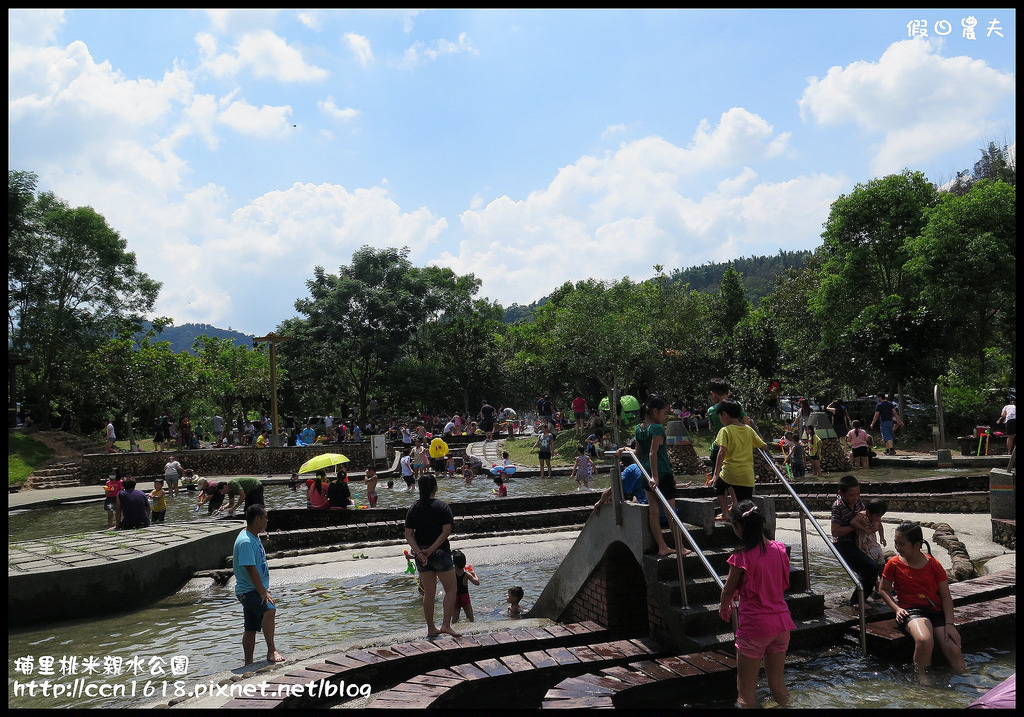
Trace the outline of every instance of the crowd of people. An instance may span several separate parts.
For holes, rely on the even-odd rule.
[[[728,561],[730,569],[720,596],[719,616],[728,622],[737,610],[736,650],[738,704],[752,707],[762,661],[772,697],[782,706],[787,702],[784,668],[793,623],[783,596],[789,584],[789,561],[784,544],[765,538],[765,519],[755,500],[754,452],[766,445],[724,379],[708,382],[709,407],[698,412],[654,395],[640,407],[629,445],[615,448],[625,499],[645,505],[658,556],[690,552],[684,546],[668,547],[662,532],[662,505],[673,512],[679,488],[668,457],[664,423],[671,412],[696,430],[705,427],[715,436],[710,450],[711,480],[719,509],[716,519],[730,525],[739,542]],[[403,446],[398,469],[408,491],[420,493],[405,515],[404,533],[422,592],[422,608],[428,636],[460,634],[453,628],[463,614],[470,623],[475,617],[469,590],[483,579],[450,540],[455,520],[450,506],[436,497],[439,479],[461,477],[469,484],[483,468],[481,460],[469,454],[459,462],[444,438],[466,434],[482,434],[485,440],[518,435],[522,425],[513,411],[483,402],[476,416],[426,414],[409,421],[393,421],[381,431]],[[865,595],[888,605],[915,645],[914,662],[920,671],[929,667],[935,646],[956,670],[964,667],[946,575],[933,557],[918,525],[903,522],[894,532],[895,555],[885,559],[884,499],[861,500],[859,480],[850,474],[840,479],[830,521],[835,548],[858,577]],[[210,514],[244,509],[247,523],[235,544],[236,594],[244,610],[243,651],[246,664],[253,663],[256,633],[264,632],[269,662],[284,660],[274,644],[276,605],[269,591],[269,569],[258,537],[268,524],[261,481],[249,476],[221,482],[197,478],[172,456],[148,494],[115,472],[105,486],[109,528],[126,529],[162,522],[167,506],[181,491],[198,492],[197,512],[205,505]],[[538,402],[534,446],[542,477],[550,475],[555,431],[573,428],[580,440],[571,474],[580,488],[589,488],[596,472],[595,457],[611,447],[604,444],[603,417],[581,398],[571,403],[571,420],[544,396]],[[793,477],[803,477],[807,463],[814,475],[820,475],[821,439],[802,411],[785,433],[784,452]],[[355,506],[345,469],[339,465],[332,480],[323,469],[304,481],[308,508],[312,510],[350,509]],[[837,435],[846,442],[856,469],[867,467],[871,441],[867,429],[851,418],[840,400],[826,407]],[[326,418],[322,435],[309,424],[294,435],[297,444],[351,439],[347,425]],[[888,454],[900,416],[881,393],[869,429],[878,424]],[[190,426],[186,417],[171,431],[171,422],[163,421],[157,433],[176,438],[203,435],[202,426]],[[505,479],[515,468],[505,451],[502,464],[494,467],[495,495],[507,495]],[[508,615],[521,615],[522,587],[514,586],[507,591]],[[372,467],[366,470],[366,495],[371,508],[377,505],[377,473]],[[212,437],[217,445],[230,440],[221,422],[214,422]],[[443,591],[440,625],[434,618],[437,584]],[[595,512],[611,500],[611,487],[597,499]],[[1015,409],[1000,417],[1014,429]],[[290,483],[295,491],[300,485],[299,475],[293,474]],[[856,590],[849,603],[860,602]]]

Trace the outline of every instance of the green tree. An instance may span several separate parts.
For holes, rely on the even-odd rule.
[[[245,415],[264,408],[270,403],[270,365],[268,352],[246,346],[238,346],[230,339],[202,335],[195,340],[192,348],[203,370],[203,379],[206,389],[203,393],[213,398],[211,410],[220,412],[225,419],[239,415]],[[279,380],[283,383],[288,379],[282,370]]]
[[[364,246],[355,252],[349,265],[342,266],[336,276],[317,266],[313,278],[306,282],[311,296],[296,301],[296,308],[303,317],[282,324],[282,332],[295,338],[282,346],[283,361],[296,385],[302,387],[297,397],[310,408],[317,405],[327,408],[347,396],[354,396],[361,416],[365,416],[370,396],[380,395],[387,385],[386,379],[395,363],[412,351],[424,325],[436,319],[457,297],[474,293],[479,283],[472,276],[459,277],[447,269],[413,267],[408,260],[409,249],[375,248]]]
[[[90,365],[96,367],[93,376],[100,393],[108,398],[112,410],[118,418],[123,419],[130,446],[136,446],[135,427],[142,408],[149,408],[143,415],[152,418],[162,403],[172,397],[182,383],[182,369],[180,358],[171,351],[169,342],[152,342],[158,331],[151,330],[137,340],[131,332],[125,332],[120,336],[101,345],[92,355]],[[164,320],[158,320],[155,324],[160,325]]]
[[[742,276],[730,265],[724,273],[717,295],[717,302],[720,313],[721,330],[726,336],[731,336],[735,327],[746,317],[750,310],[750,305],[746,295]]]
[[[964,351],[973,357],[978,373],[976,379],[983,384],[986,378],[986,350],[995,346],[1015,356],[1015,186],[999,181],[982,180],[974,184],[968,193],[961,196],[946,193],[939,204],[928,211],[926,224],[918,237],[909,243],[911,258],[907,266],[922,288],[923,301],[943,320],[942,334],[947,337],[946,348],[951,355]]]
[[[927,210],[938,203],[937,189],[922,173],[905,170],[902,174],[888,176],[857,186],[851,194],[842,196],[834,202],[822,236],[820,287],[811,297],[812,312],[820,332],[819,351],[824,356],[859,357],[862,363],[876,372],[875,382],[882,380],[893,386],[899,386],[908,379],[909,363],[895,359],[912,347],[924,348],[934,339],[927,334],[913,335],[906,333],[916,328],[922,330],[928,322],[917,320],[919,307],[904,298],[915,296],[918,290],[905,266],[910,256],[909,242],[924,229]],[[866,341],[854,326],[873,336],[901,335],[900,350],[891,350],[890,344],[879,341]],[[854,377],[840,375],[840,382]]]
[[[88,385],[88,355],[110,337],[123,329],[138,329],[143,315],[153,307],[160,285],[137,269],[135,255],[127,250],[127,242],[90,207],[72,208],[49,192],[29,201],[35,178],[11,171],[9,181],[9,224],[16,234],[9,266],[9,303],[10,347],[30,358],[25,374],[26,392],[35,414],[46,423],[54,413],[74,425],[85,402],[80,395],[82,386]]]

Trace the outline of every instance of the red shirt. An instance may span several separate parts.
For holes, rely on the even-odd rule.
[[[921,568],[912,568],[901,560],[898,555],[888,560],[881,575],[892,583],[894,596],[899,607],[906,609],[915,608],[924,608],[936,611],[942,611],[942,605],[938,590],[941,583],[948,581],[946,573],[939,562],[934,557],[927,555],[927,563]]]
[[[576,413],[584,413],[586,409],[586,400],[581,397],[576,397],[571,403],[572,410]]]

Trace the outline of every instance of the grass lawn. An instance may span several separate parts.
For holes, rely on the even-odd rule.
[[[34,469],[52,457],[55,452],[40,441],[27,434],[15,432],[9,432],[9,484],[19,484],[24,482]]]

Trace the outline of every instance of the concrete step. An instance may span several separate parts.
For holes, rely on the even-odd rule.
[[[689,604],[717,602],[720,598],[721,589],[715,581],[709,576],[688,577],[686,583],[687,597]],[[648,584],[648,591],[649,597],[656,597],[663,605],[682,606],[682,596],[678,579],[673,580],[662,580]],[[804,592],[807,588],[806,574],[801,566],[791,565],[790,570],[790,592]],[[684,569],[689,568],[684,563]]]

